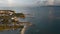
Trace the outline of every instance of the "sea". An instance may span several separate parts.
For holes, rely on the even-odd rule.
[[[25,32],[25,34],[60,34],[60,18],[56,18],[56,17],[60,17],[60,6],[37,6],[33,7],[22,7],[24,8],[20,7],[1,7],[0,10],[12,10],[16,12],[17,13],[21,12],[22,13],[26,14],[26,18],[20,21],[27,21],[31,23],[33,23],[31,24],[33,25],[28,28],[27,29]],[[14,30],[4,31],[0,32],[0,34],[20,34],[20,33],[19,29]],[[29,16],[29,14],[30,14],[30,15]]]

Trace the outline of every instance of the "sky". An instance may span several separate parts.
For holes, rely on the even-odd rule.
[[[18,6],[20,7],[29,6],[36,6],[41,5],[44,1],[48,1],[46,0],[0,0],[0,7],[6,6],[10,7],[8,6],[12,7],[16,6],[14,7]]]
[[[18,5],[19,7],[26,7],[26,6],[38,6],[38,5],[44,5],[44,4],[47,4],[47,5],[52,5],[54,1],[56,5],[57,3],[59,3],[60,1],[59,0],[0,0],[0,7],[17,7]],[[59,2],[58,2],[59,1]]]
[[[29,6],[33,5],[31,6],[36,5],[36,2],[41,1],[39,0],[0,0],[0,6]]]

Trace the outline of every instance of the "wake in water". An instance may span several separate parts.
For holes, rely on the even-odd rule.
[[[29,26],[33,25],[31,24],[25,23],[24,26],[21,31],[21,34],[25,34],[25,32]]]

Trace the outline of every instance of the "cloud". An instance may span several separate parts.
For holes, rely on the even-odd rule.
[[[60,5],[60,0],[55,0],[55,4],[54,2],[55,5]]]
[[[22,7],[33,6],[44,5],[45,5],[45,4],[47,0],[0,0],[0,7],[6,6],[7,7]]]
[[[39,0],[0,0],[0,7],[3,6],[1,7],[6,6],[22,6],[20,7],[25,6],[35,6],[36,5],[38,1],[41,1]]]

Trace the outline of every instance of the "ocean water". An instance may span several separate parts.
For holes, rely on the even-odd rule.
[[[16,12],[20,12],[32,14],[34,17],[30,18],[28,17],[27,16],[25,20],[31,22],[33,25],[26,30],[25,34],[60,34],[60,19],[57,19],[54,17],[60,17],[60,6],[39,6],[37,7],[29,7],[25,8],[13,7],[2,7],[4,8],[1,7],[0,9],[4,9],[15,10]],[[11,31],[6,31],[0,32],[0,34],[19,34],[19,30],[18,29],[13,31],[9,30]],[[53,17],[54,15],[53,19],[54,18],[53,20],[49,18],[50,16],[49,11],[51,10],[53,13],[51,13]],[[53,11],[54,11],[55,12],[53,12]],[[51,22],[51,20],[52,20],[52,21]]]
[[[41,6],[43,7],[38,7],[30,8],[30,11],[33,11],[30,13],[34,12],[35,14],[34,13],[35,17],[34,19],[30,19],[30,21],[34,24],[36,24],[30,28],[26,31],[26,34],[60,34],[60,19],[59,18],[57,19],[56,17],[60,17],[60,6]],[[49,17],[53,16],[52,17],[52,18]],[[50,12],[52,13],[49,13]]]

